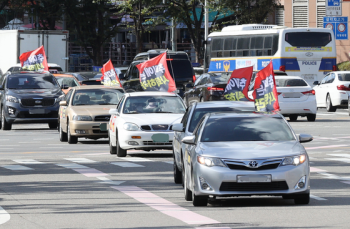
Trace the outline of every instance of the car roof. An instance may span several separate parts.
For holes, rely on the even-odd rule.
[[[174,96],[174,97],[178,95],[173,93],[167,92],[151,91],[150,92],[144,91],[142,92],[133,92],[128,94],[129,97],[147,96]]]
[[[74,86],[75,90],[79,90],[94,89],[101,89],[105,88],[110,89],[123,89],[122,87],[116,86],[112,86],[96,85],[80,85],[75,87]]]
[[[48,75],[52,75],[52,74],[46,71],[42,72],[30,71],[16,71],[18,72],[14,72],[8,75],[11,76],[16,76],[31,75],[43,76]]]
[[[298,76],[275,76],[276,80],[277,78],[280,79],[304,79]]]
[[[207,102],[201,102],[196,104],[196,109],[199,108],[207,108],[224,107],[241,107],[254,108],[254,102],[250,101],[209,101]]]
[[[213,113],[207,113],[206,115],[211,117],[208,118],[222,118],[239,117],[246,117],[250,118],[259,117],[276,118],[282,118],[282,115],[278,113],[270,112],[272,113],[268,112],[264,113],[265,112],[258,113],[260,112],[248,113],[224,113],[217,112]]]

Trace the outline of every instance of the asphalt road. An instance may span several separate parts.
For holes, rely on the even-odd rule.
[[[339,110],[335,113],[328,113],[323,109],[319,109],[316,122],[307,122],[305,117],[295,122],[290,122],[296,133],[307,133],[314,136],[314,141],[304,144],[311,159],[311,190],[312,198],[309,205],[300,206],[294,205],[294,200],[285,200],[280,197],[253,197],[223,198],[210,201],[208,207],[193,207],[192,202],[185,202],[182,186],[174,184],[172,173],[172,151],[159,151],[152,153],[137,151],[130,152],[126,158],[119,158],[109,154],[107,141],[100,140],[96,141],[82,140],[76,146],[59,142],[57,131],[49,130],[46,125],[14,125],[12,131],[0,131],[0,228],[13,229],[24,228],[28,229],[49,228],[197,228],[315,228],[349,228],[350,218],[350,172],[349,168],[350,158],[350,134],[349,130],[350,118],[347,110]]]

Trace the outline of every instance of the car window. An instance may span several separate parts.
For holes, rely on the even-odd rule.
[[[117,108],[119,115],[121,112],[121,108],[122,110],[124,99],[125,101],[125,96],[123,96],[123,97],[120,101],[117,107]]]
[[[332,83],[333,82],[335,78],[335,74],[334,73],[330,74],[330,75],[327,79],[327,83]]]
[[[184,125],[182,126],[186,128],[188,121],[188,119],[192,109],[192,106],[188,108],[186,112],[181,121],[181,123]]]
[[[124,93],[122,90],[114,89],[102,88],[104,89],[88,89],[80,90],[76,91],[73,97],[72,105],[74,106],[87,105],[117,105],[119,101],[122,97]]]
[[[231,117],[225,118],[219,117],[210,119],[206,122],[201,139],[202,142],[210,142],[233,141],[288,141],[295,140],[294,136],[291,130],[282,118],[268,117]]]
[[[194,86],[197,86],[201,80],[204,75],[200,75],[196,80],[194,84]]]
[[[338,74],[338,80],[341,81],[350,81],[350,74],[349,73],[345,73],[343,74]]]
[[[44,75],[46,76],[38,75],[22,75],[18,76],[14,75],[10,75],[8,78],[8,82],[7,85],[9,89],[48,89],[55,88],[59,87],[59,86],[56,81],[52,75]]]
[[[66,94],[65,98],[65,102],[66,101],[68,105],[70,100],[70,99],[72,95],[73,89],[69,90],[70,91]]]
[[[302,79],[275,79],[276,81],[276,86],[279,87],[289,87],[304,86],[308,86],[308,84]]]
[[[61,87],[63,85],[70,87],[74,87],[79,85],[77,81],[76,82],[75,78],[71,77],[56,77],[57,81]]]
[[[329,74],[325,76],[321,82],[321,84],[323,84],[327,83],[327,80],[330,75]]]
[[[210,81],[211,79],[212,83],[217,84],[227,84],[230,77],[230,75],[226,74],[219,74],[221,75],[210,76]]]
[[[131,75],[130,79],[139,79],[139,72],[138,68],[134,65],[131,70]]]
[[[206,83],[208,79],[208,75],[203,75],[203,76],[198,84],[198,86],[206,84]]]
[[[197,142],[199,135],[201,129],[203,125],[205,117],[202,117],[202,118],[199,123],[196,127],[193,133],[193,134],[195,137],[195,142]]]

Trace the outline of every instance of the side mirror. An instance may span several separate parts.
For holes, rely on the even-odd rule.
[[[315,81],[314,80],[313,85],[319,85],[319,81]]]
[[[186,88],[193,88],[194,86],[194,84],[192,83],[188,83],[187,85],[186,83]]]
[[[307,134],[299,134],[298,136],[300,144],[301,143],[311,142],[313,139],[313,137],[311,135]]]
[[[61,85],[61,89],[68,89],[70,87],[67,85]]]
[[[194,145],[195,143],[195,136],[193,135],[191,136],[187,136],[182,139],[182,142],[186,144]]]
[[[110,109],[109,112],[109,114],[114,115],[114,114],[118,114],[118,110],[116,109]]]
[[[67,106],[67,102],[65,101],[60,101],[59,104],[61,106]]]
[[[122,73],[121,72],[118,76],[120,80],[124,80],[125,79],[125,75]]]
[[[182,123],[177,123],[173,125],[172,128],[173,131],[184,132],[184,128]]]

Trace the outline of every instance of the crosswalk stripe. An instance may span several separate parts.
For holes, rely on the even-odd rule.
[[[97,162],[89,159],[83,158],[65,158],[63,159],[67,160],[77,163],[95,163]]]
[[[20,164],[45,164],[45,163],[31,159],[17,159],[15,160],[12,161],[19,163]]]
[[[172,161],[163,161],[166,163],[171,164],[175,163]]]
[[[147,161],[153,161],[145,158],[135,157],[124,157],[126,158],[121,158],[128,161],[137,162],[147,162],[145,161],[149,162]]]
[[[125,182],[126,181],[115,181],[108,179],[110,178],[104,177],[95,177],[102,181],[103,182],[99,182],[102,183],[112,185],[119,185]]]
[[[5,165],[1,166],[1,167],[11,170],[32,170],[34,169],[25,166],[19,165]]]
[[[328,199],[323,198],[313,195],[310,194],[310,198],[311,198],[322,201],[323,201]]]
[[[122,167],[143,167],[145,166],[129,162],[113,162],[110,164],[116,165]]]
[[[350,163],[350,158],[324,158],[327,160],[341,161],[342,162]]]
[[[11,218],[9,213],[1,207],[0,208],[0,225],[5,223],[11,219],[9,218]]]
[[[89,167],[82,165],[81,165],[74,163],[71,163],[67,164],[55,164],[58,166],[70,169],[85,169],[89,168]]]
[[[327,154],[327,155],[341,157],[346,157],[350,158],[350,154]]]

